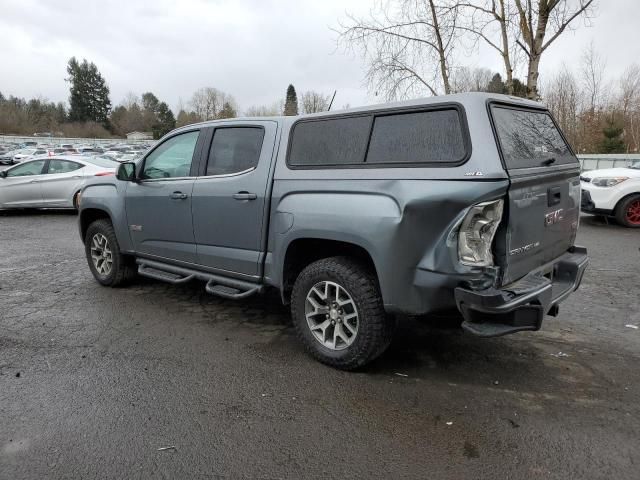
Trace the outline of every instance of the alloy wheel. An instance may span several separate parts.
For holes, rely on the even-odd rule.
[[[328,281],[323,281],[316,284],[309,290],[305,302],[305,314],[308,326],[315,339],[324,346],[332,350],[342,350],[350,346],[357,337],[359,320],[358,313],[354,300],[345,288],[334,282]]]
[[[635,225],[640,225],[640,200],[635,200],[628,205],[626,213],[626,217],[629,223]]]
[[[97,233],[92,237],[91,250],[91,255],[94,267],[100,275],[108,276],[112,270],[113,260],[112,252],[107,237],[101,233]]]

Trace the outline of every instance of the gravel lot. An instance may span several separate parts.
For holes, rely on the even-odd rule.
[[[302,478],[637,479],[640,471],[640,331],[624,325],[640,325],[638,302],[640,278],[640,232],[605,224],[601,218],[583,217],[579,242],[590,249],[591,263],[581,289],[562,305],[559,318],[547,317],[542,331],[487,340],[475,338],[445,324],[404,319],[390,351],[364,372],[345,373],[322,366],[305,355],[293,335],[286,309],[272,295],[236,303],[207,295],[199,282],[177,287],[144,279],[124,290],[99,287],[87,268],[73,213],[56,212],[0,213],[0,479],[73,478],[190,478],[241,479]]]

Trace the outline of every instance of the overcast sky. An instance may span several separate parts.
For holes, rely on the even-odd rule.
[[[86,58],[96,64],[110,86],[112,105],[118,105],[129,91],[138,94],[150,90],[175,109],[181,98],[186,105],[193,91],[204,86],[212,86],[234,95],[242,110],[254,105],[271,104],[284,96],[287,85],[292,82],[299,92],[312,89],[329,94],[337,90],[335,106],[375,103],[383,100],[368,94],[363,84],[364,66],[360,58],[336,49],[334,28],[346,12],[366,13],[373,1],[365,0],[104,0],[98,1],[60,0],[0,0],[0,93],[28,98],[40,95],[52,101],[67,101],[66,64],[70,57]],[[609,77],[615,78],[633,61],[640,62],[640,0],[599,0],[598,16],[592,22],[593,26],[566,33],[545,55],[541,69],[543,79],[565,63],[577,72],[581,51],[592,41],[599,52],[606,57]],[[500,59],[487,51],[459,53],[460,63],[500,70]]]

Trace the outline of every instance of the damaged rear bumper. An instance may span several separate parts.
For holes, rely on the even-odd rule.
[[[470,333],[484,337],[494,337],[527,330],[531,331],[540,329],[545,314],[557,315],[559,303],[579,287],[585,270],[588,264],[587,248],[575,246],[539,271],[534,272],[511,284],[498,289],[493,288],[477,291],[459,287],[455,289],[455,298],[457,307],[464,317],[463,328]]]

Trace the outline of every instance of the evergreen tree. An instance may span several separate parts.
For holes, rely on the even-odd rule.
[[[187,112],[183,109],[178,112],[176,123],[176,127],[179,127],[195,123],[202,121],[195,112]]]
[[[176,126],[176,121],[173,113],[165,102],[159,102],[157,109],[157,116],[156,123],[152,127],[152,131],[155,139],[159,139],[167,133],[174,129]]]
[[[513,78],[513,84],[512,82],[513,90],[513,95],[519,97],[523,98],[527,98],[527,89],[526,84],[525,84],[517,78]]]
[[[218,115],[218,118],[222,119],[231,118],[235,118],[237,115],[237,113],[233,107],[229,102],[225,102],[222,109]]]
[[[626,146],[621,137],[623,132],[623,128],[617,124],[613,118],[607,118],[606,125],[603,130],[604,139],[600,143],[599,149],[601,153],[607,154],[614,153],[624,153],[626,150]]]
[[[496,73],[492,78],[490,82],[487,84],[486,91],[490,93],[495,93],[502,94],[507,93],[507,89],[505,83],[504,83],[500,74]]]
[[[94,63],[90,63],[85,59],[80,63],[73,56],[69,61],[67,68],[67,72],[69,76],[66,80],[71,84],[70,88],[69,109],[69,120],[80,122],[93,121],[108,126],[108,118],[111,108],[111,103],[109,97],[109,90],[104,79]]]
[[[293,116],[298,115],[298,104],[297,95],[294,87],[291,83],[287,89],[284,110],[284,115],[289,116]]]

